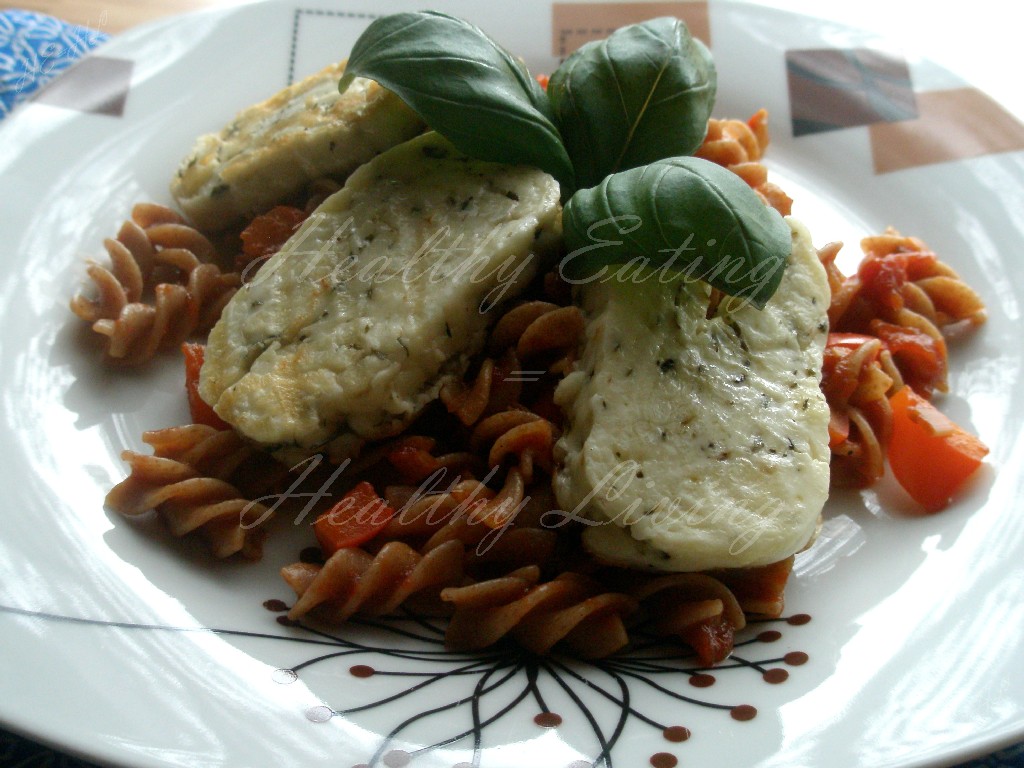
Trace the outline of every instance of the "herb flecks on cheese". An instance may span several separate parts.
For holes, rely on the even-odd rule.
[[[307,454],[334,440],[335,456],[353,453],[363,441],[397,435],[449,380],[464,375],[470,357],[481,350],[495,305],[515,297],[537,272],[542,255],[560,239],[559,185],[543,171],[471,160],[431,132],[390,150],[354,172],[343,189],[328,198],[293,236],[232,299],[210,335],[199,391],[223,419],[252,440],[268,445],[290,447],[289,457]]]
[[[182,162],[171,186],[172,194],[188,217],[202,230],[218,231],[262,212],[300,193],[309,182],[326,176],[342,178],[380,152],[413,137],[424,130],[424,122],[395,95],[371,80],[359,79],[342,95],[336,86],[346,64],[341,61],[240,112],[220,133],[202,135]]]
[[[791,220],[793,247],[781,285],[763,310],[721,304],[718,317],[706,318],[709,290],[705,283],[648,271],[638,282],[592,282],[578,290],[588,321],[579,367],[560,384],[555,400],[566,410],[569,424],[556,447],[557,470],[554,485],[560,507],[594,522],[584,530],[584,544],[598,559],[620,565],[678,571],[754,566],[779,561],[801,549],[811,537],[829,492],[828,407],[818,386],[826,336],[829,287],[805,226]]]

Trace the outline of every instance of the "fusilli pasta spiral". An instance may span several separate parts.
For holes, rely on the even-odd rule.
[[[866,238],[860,243],[865,256],[856,274],[846,278],[834,289],[829,314],[831,330],[835,332],[856,332],[877,336],[885,342],[905,382],[926,396],[934,390],[947,391],[948,354],[945,337],[959,326],[982,324],[985,319],[984,305],[979,296],[968,286],[918,238],[903,236],[890,227],[881,235]]]
[[[694,155],[726,167],[740,177],[761,197],[765,204],[775,208],[781,215],[790,215],[792,207],[792,199],[777,185],[768,181],[767,168],[760,161],[769,142],[767,126],[768,112],[762,108],[747,121],[732,119],[709,119],[705,139]]]
[[[153,357],[158,350],[175,347],[194,333],[206,331],[216,322],[223,308],[240,283],[239,274],[232,272],[224,273],[211,261],[216,250],[209,240],[170,209],[156,204],[137,204],[116,237],[103,242],[111,261],[108,268],[92,261],[86,271],[97,288],[97,297],[92,299],[77,294],[70,303],[71,310],[104,338],[107,359],[130,365],[144,363]]]
[[[563,641],[578,655],[589,657],[606,656],[624,646],[629,640],[622,617],[636,610],[638,601],[625,594],[602,591],[599,583],[575,573],[564,573],[548,582],[538,583],[540,569],[530,566],[500,578],[463,587],[447,588],[441,594],[441,598],[455,607],[446,634],[446,645],[455,650],[474,650],[489,646],[510,634],[522,645],[537,653],[548,653],[556,643]]]
[[[860,342],[855,340],[849,345],[837,344],[829,345],[825,352],[822,380],[822,389],[830,406],[831,420],[830,444],[834,468],[838,470],[838,478],[855,481],[857,485],[868,485],[883,476],[885,464],[885,454],[891,431],[892,411],[888,398],[899,376],[880,340],[874,337]]]
[[[154,509],[174,536],[182,537],[195,532],[201,533],[215,557],[226,557],[238,553],[251,560],[261,557],[264,531],[261,525],[271,514],[264,505],[251,500],[229,481],[244,470],[251,470],[249,463],[254,457],[254,449],[246,444],[232,430],[219,430],[203,425],[189,425],[143,433],[143,441],[155,448],[152,456],[126,450],[121,456],[130,466],[130,475],[111,489],[106,498],[106,505],[125,516],[135,516]],[[273,482],[281,478],[281,471],[263,475],[264,481]]]
[[[463,546],[460,541],[450,540],[422,554],[403,542],[389,541],[374,555],[355,547],[342,549],[333,554],[323,565],[296,563],[281,569],[282,576],[296,592],[298,599],[287,615],[296,621],[315,609],[319,618],[330,623],[342,623],[354,614],[377,615],[392,613],[410,597],[431,589],[438,591],[447,586],[459,583],[462,578]]]
[[[946,337],[959,329],[984,323],[986,310],[979,296],[968,286],[918,238],[903,236],[890,227],[884,234],[862,239],[863,259],[856,274],[846,278],[834,263],[842,244],[832,243],[819,250],[832,292],[829,339],[825,352],[821,385],[831,410],[830,443],[834,480],[861,486],[870,484],[883,476],[893,417],[889,398],[905,385],[927,397],[935,390],[947,390],[948,355]]]
[[[490,335],[488,349],[492,355],[483,361],[472,384],[453,382],[441,389],[441,399],[445,406],[467,426],[474,424],[483,416],[509,407],[520,398],[524,383],[540,381],[547,374],[560,376],[569,370],[584,327],[582,312],[576,307],[558,305],[550,302],[537,300],[522,303],[510,309],[499,319]]]

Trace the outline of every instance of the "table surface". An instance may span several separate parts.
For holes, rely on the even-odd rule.
[[[206,8],[240,5],[245,0],[22,0],[21,2],[0,4],[0,8],[17,8],[46,13],[72,23],[91,27],[109,34],[115,34],[137,25],[166,16]]]

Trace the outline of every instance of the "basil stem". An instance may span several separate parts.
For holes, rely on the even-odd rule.
[[[373,21],[353,48],[338,88],[344,92],[355,77],[369,78],[394,92],[439,133],[468,155],[483,160],[536,166],[554,176],[567,192],[575,188],[573,168],[556,127],[546,95],[523,64],[471,23],[439,12],[396,13]]]
[[[702,143],[716,94],[716,72],[709,50],[692,35],[680,19],[664,17],[621,28],[605,39],[588,43],[570,55],[552,75],[547,89],[564,143],[575,168],[579,188],[594,186],[611,173],[645,165],[663,158],[692,154]]]
[[[685,272],[690,277],[703,280],[727,294],[743,298],[761,309],[778,287],[791,249],[791,230],[779,214],[765,204],[736,174],[714,163],[694,157],[675,157],[610,175],[598,186],[576,192],[563,209],[563,225],[568,254],[562,261],[562,274],[576,282],[588,282],[606,275],[608,265],[641,262],[654,268]]]

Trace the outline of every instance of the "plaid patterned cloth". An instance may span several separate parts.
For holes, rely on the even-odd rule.
[[[0,14],[0,120],[18,105],[84,55],[107,39],[107,35],[94,29],[73,25],[43,14],[20,10],[2,10]],[[90,768],[90,764],[71,757],[61,755],[0,728],[0,768]],[[960,768],[1024,768],[1024,743],[967,764]]]
[[[0,120],[10,113],[15,107],[89,51],[109,38],[106,34],[96,30],[70,24],[43,14],[16,9],[0,11]]]

